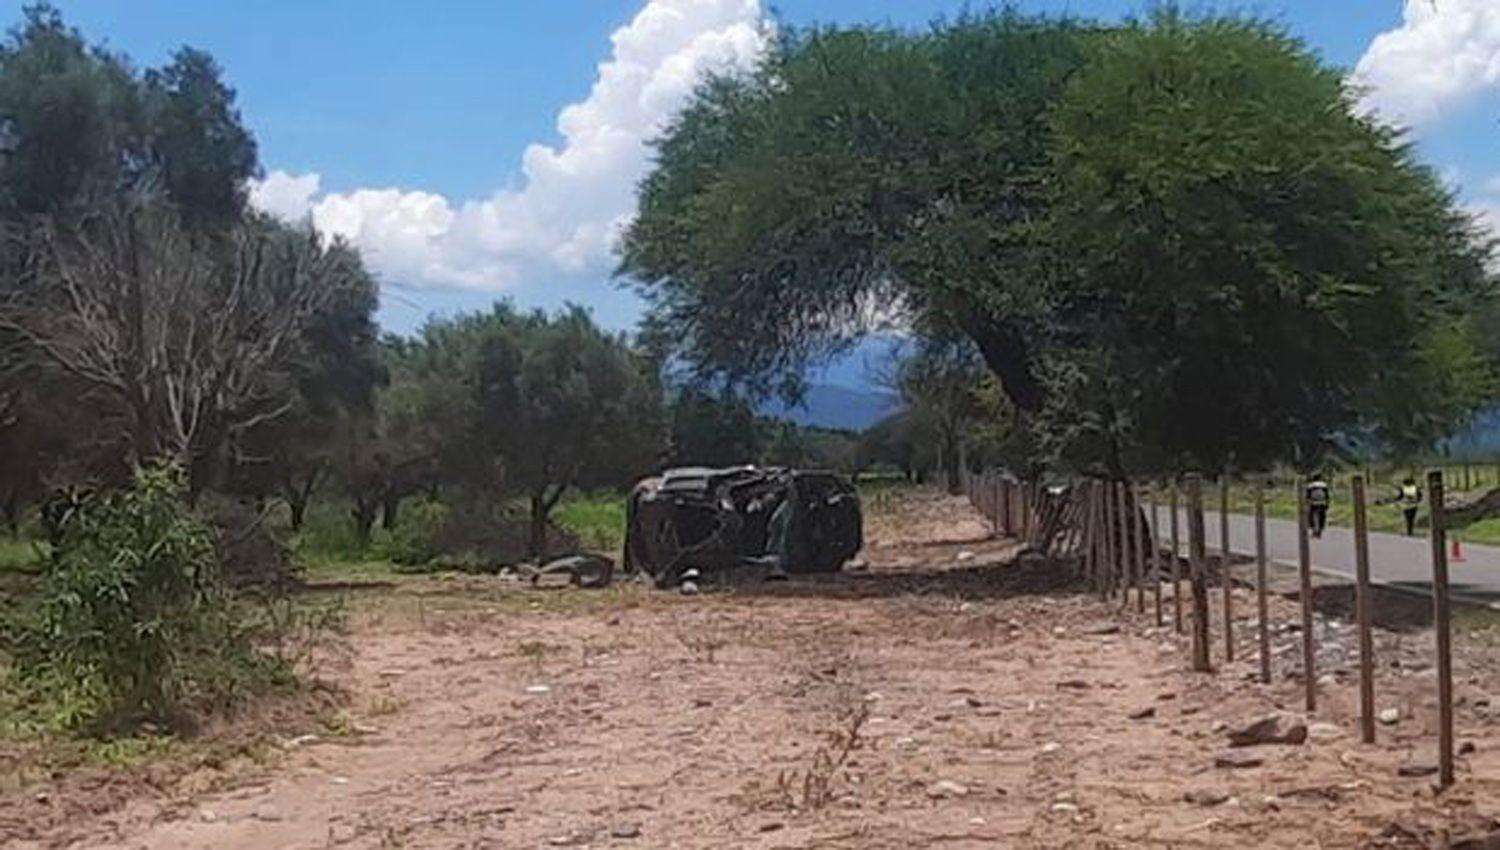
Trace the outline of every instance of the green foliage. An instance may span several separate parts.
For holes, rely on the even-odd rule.
[[[1239,17],[1191,17],[1169,9],[1144,20],[1111,27],[1003,13],[968,16],[921,33],[862,26],[791,32],[753,74],[708,82],[664,134],[624,245],[621,269],[651,303],[653,329],[700,375],[763,391],[895,313],[927,339],[968,338],[1010,404],[1006,439],[1043,462],[1109,473],[1180,466],[1253,468],[1277,460],[1310,464],[1337,445],[1373,438],[1395,453],[1415,452],[1454,430],[1492,395],[1487,318],[1496,312],[1488,246],[1438,181],[1395,132],[1357,114],[1342,74],[1275,26]]]
[[[1472,415],[1485,383],[1474,346],[1452,327],[1452,317],[1490,296],[1483,249],[1430,170],[1417,165],[1393,133],[1356,115],[1341,73],[1271,26],[1236,18],[1191,19],[1167,11],[1112,34],[1071,81],[1053,116],[1049,238],[1067,249],[1069,275],[1060,281],[1057,320],[1073,340],[1059,356],[1083,367],[1082,392],[1105,402],[1095,407],[1119,422],[1109,437],[1145,452],[1132,467],[1157,463],[1257,468],[1278,457],[1310,464],[1339,437],[1368,424],[1393,446],[1428,445]]]
[[[744,399],[728,394],[717,396],[702,390],[687,388],[679,392],[670,405],[671,437],[671,465],[723,467],[752,462],[761,455],[762,445],[754,411]]]
[[[622,551],[626,524],[625,497],[617,492],[600,492],[591,494],[574,494],[563,499],[554,510],[555,522],[562,528],[577,535],[585,548],[613,556]]]
[[[563,495],[572,488],[623,487],[656,463],[664,443],[665,427],[660,388],[648,363],[631,349],[624,338],[602,332],[583,308],[571,307],[555,315],[521,312],[499,303],[491,311],[430,323],[404,353],[416,419],[436,430],[434,441],[444,477],[458,483],[467,497],[496,509],[512,494],[528,499],[533,555],[544,556],[546,519]]]
[[[209,55],[192,49],[180,50],[168,66],[138,75],[128,58],[102,47],[92,47],[48,4],[27,7],[23,23],[0,48],[0,126],[5,127],[6,151],[0,158],[0,218],[37,213],[72,217],[102,200],[134,192],[162,192],[192,220],[222,224],[236,220],[244,208],[246,180],[258,173],[256,146],[234,106],[234,93],[221,80],[221,71]]]
[[[18,626],[14,676],[38,698],[30,714],[47,727],[110,733],[149,720],[173,725],[229,708],[287,672],[257,654],[219,579],[213,534],[188,511],[184,501],[184,475],[171,466],[140,470],[132,488],[88,501],[66,524],[47,566],[35,612]]]
[[[439,536],[452,515],[450,508],[441,502],[430,498],[417,498],[404,504],[395,528],[391,530],[388,551],[390,559],[396,564],[404,566],[414,566],[426,564],[439,554],[438,546]]]

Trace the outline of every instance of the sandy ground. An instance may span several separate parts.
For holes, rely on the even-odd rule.
[[[1460,640],[1458,740],[1474,746],[1460,761],[1458,785],[1439,796],[1428,778],[1401,778],[1397,769],[1432,759],[1435,716],[1425,634],[1381,634],[1380,705],[1401,713],[1372,746],[1358,744],[1348,631],[1324,625],[1326,668],[1319,712],[1303,717],[1295,635],[1278,628],[1275,683],[1254,684],[1253,628],[1240,622],[1241,660],[1210,676],[1188,673],[1184,645],[1153,618],[1081,595],[1041,589],[958,500],[927,494],[887,504],[873,517],[867,571],[785,585],[743,587],[687,598],[634,586],[602,592],[515,590],[485,580],[425,580],[361,600],[346,661],[325,671],[348,690],[344,716],[315,739],[291,737],[272,764],[227,766],[212,782],[182,780],[89,805],[74,793],[28,791],[0,804],[0,826],[15,847],[236,848],[530,848],[534,847],[829,848],[1430,847],[1500,827],[1500,655]],[[1225,732],[1277,709],[1285,720],[1323,724],[1306,744],[1245,748],[1259,766],[1215,767],[1227,747]],[[1278,598],[1274,623],[1294,622],[1295,603]],[[1253,615],[1253,601],[1242,591],[1238,612]]]

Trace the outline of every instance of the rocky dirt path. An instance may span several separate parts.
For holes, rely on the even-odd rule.
[[[1301,685],[1282,676],[1268,689],[1243,680],[1248,666],[1201,678],[1186,673],[1176,636],[1086,597],[1035,592],[1045,580],[1001,564],[1008,556],[953,500],[926,495],[878,523],[866,573],[684,598],[633,588],[587,597],[588,591],[505,592],[467,581],[432,590],[415,614],[409,598],[367,611],[356,624],[352,665],[338,676],[353,693],[340,733],[297,742],[269,771],[247,771],[228,792],[205,794],[173,788],[35,835],[16,846],[175,848],[463,847],[836,848],[1433,847],[1440,828],[1477,835],[1500,810],[1500,722],[1489,717],[1485,693],[1500,693],[1492,669],[1462,669],[1460,740],[1472,743],[1457,788],[1436,797],[1425,779],[1398,777],[1399,766],[1424,759],[1432,732],[1421,674],[1383,680],[1382,699],[1403,714],[1374,748],[1355,743],[1352,687],[1329,680],[1322,713],[1308,719],[1295,714]],[[1246,748],[1258,765],[1215,767],[1226,748],[1225,731],[1279,708],[1286,723],[1315,722],[1308,744]]]

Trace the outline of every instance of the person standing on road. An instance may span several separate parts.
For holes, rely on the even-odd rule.
[[[1422,501],[1422,491],[1413,478],[1408,476],[1399,487],[1395,501],[1400,504],[1405,524],[1405,533],[1409,537],[1414,535],[1416,517]]]
[[[1306,495],[1309,513],[1307,519],[1309,529],[1315,538],[1320,538],[1326,526],[1328,512],[1331,500],[1331,488],[1321,475],[1314,474],[1306,486]]]

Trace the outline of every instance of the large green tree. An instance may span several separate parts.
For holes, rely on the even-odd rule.
[[[1310,461],[1338,442],[1374,438],[1393,448],[1429,443],[1469,415],[1489,394],[1486,369],[1464,317],[1492,298],[1485,246],[1430,171],[1418,164],[1397,134],[1357,114],[1341,74],[1274,26],[1234,17],[1190,17],[1169,11],[1115,28],[1003,13],[969,16],[919,34],[866,27],[790,32],[754,75],[708,81],[658,143],[657,167],[641,186],[639,213],[623,244],[621,273],[637,285],[681,357],[705,373],[767,390],[881,322],[893,320],[922,337],[968,336],[1032,434],[1025,441],[1058,462],[1114,473],[1162,465],[1253,466],[1276,460]]]

